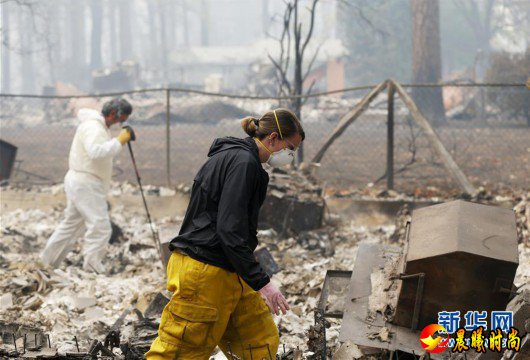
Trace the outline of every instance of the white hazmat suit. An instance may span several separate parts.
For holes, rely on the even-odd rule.
[[[90,109],[81,109],[78,113],[79,124],[73,139],[69,156],[69,169],[64,180],[64,186],[67,199],[67,205],[64,213],[65,217],[49,239],[41,256],[42,263],[55,267],[61,263],[85,229],[83,252],[84,260],[83,269],[103,273],[105,269],[101,262],[111,235],[111,226],[106,198],[112,174],[113,157],[120,152],[122,145],[117,139],[112,137],[103,117],[98,111]]]

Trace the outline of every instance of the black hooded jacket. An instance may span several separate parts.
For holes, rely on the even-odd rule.
[[[214,265],[236,273],[254,290],[259,290],[269,282],[269,278],[256,259],[253,253],[258,243],[256,235],[259,211],[265,197],[269,179],[267,172],[262,168],[257,146],[252,138],[241,139],[232,137],[215,139],[208,153],[209,158],[196,175],[191,193],[191,197],[179,235],[170,242],[170,250],[179,249],[198,261]]]

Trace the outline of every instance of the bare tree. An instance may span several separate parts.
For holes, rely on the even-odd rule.
[[[30,7],[36,4],[36,0],[0,0],[0,5],[6,4],[9,3],[13,3],[17,5],[25,6]]]
[[[412,61],[412,79],[413,83],[438,83],[441,79],[441,51],[440,36],[439,13],[439,4],[438,0],[411,0],[412,22],[412,50],[413,54]],[[433,125],[439,125],[445,123],[445,112],[443,104],[442,94],[440,86],[432,88],[413,88],[412,96],[425,117],[429,119]]]
[[[133,40],[131,32],[131,25],[130,21],[132,12],[131,10],[134,2],[123,0],[119,2],[119,28],[120,60],[127,60],[131,58],[133,53],[132,51],[133,47]]]
[[[167,3],[163,4],[161,0],[159,0],[158,3],[159,27],[160,33],[160,44],[161,42],[160,51],[161,52],[160,56],[162,68],[162,74],[163,78],[167,85],[169,85],[168,53],[168,33],[166,17],[167,9]]]
[[[54,6],[46,6],[44,13],[44,18],[43,42],[45,45],[45,53],[49,74],[49,80],[52,85],[55,85],[57,78],[57,73],[56,69],[57,65],[57,54],[60,47],[58,32],[58,23],[53,20],[57,17],[58,9]]]
[[[91,33],[91,46],[90,65],[92,70],[102,67],[101,47],[102,33],[102,23],[103,11],[102,0],[92,0],[90,9],[91,11],[92,26]]]
[[[70,54],[73,67],[72,72],[75,69],[84,69],[86,62],[86,47],[85,24],[85,1],[74,2],[70,2],[69,7],[70,14],[69,18],[70,22],[70,38],[71,54]]]
[[[160,51],[156,50],[160,48],[160,42],[156,25],[157,23],[156,19],[158,15],[157,15],[159,8],[153,1],[147,2],[147,7],[149,23],[149,34],[151,34],[151,41],[149,41],[149,52],[151,55],[149,58],[152,67],[155,67],[159,65],[158,60]]]
[[[111,65],[115,65],[118,60],[118,49],[117,42],[118,44],[116,22],[117,24],[117,10],[116,12],[117,6],[114,1],[107,1],[108,11],[108,21],[109,27],[108,27],[110,34],[110,44],[111,42],[110,50],[111,54],[110,55],[110,59]],[[148,4],[152,4],[149,1]]]
[[[182,17],[182,29],[184,46],[189,49],[190,43],[190,35],[189,31],[188,14],[189,7],[187,1],[188,0],[182,0],[182,7],[181,11]]]
[[[10,67],[11,61],[9,43],[10,35],[9,33],[10,29],[9,20],[10,10],[8,4],[1,2],[2,18],[2,52],[1,56],[2,60],[1,72],[2,76],[1,87],[1,91],[4,93],[10,93]]]
[[[307,10],[309,13],[309,23],[307,32],[303,35],[303,25],[300,19],[299,6],[299,0],[293,0],[286,3],[286,7],[283,15],[282,22],[283,27],[281,35],[279,39],[280,51],[279,57],[275,59],[269,55],[269,58],[276,69],[275,73],[278,85],[278,96],[297,96],[290,101],[290,107],[301,121],[302,120],[301,113],[302,107],[306,100],[302,100],[301,96],[304,94],[304,90],[303,86],[310,73],[318,54],[318,48],[309,60],[308,64],[304,69],[304,61],[307,54],[307,47],[312,37],[314,28],[317,0],[312,0],[311,6]],[[298,164],[303,162],[303,144],[301,144],[297,155]],[[314,80],[305,91],[305,95],[310,93],[314,85]]]
[[[176,48],[177,44],[177,40],[178,30],[177,31],[178,22],[173,20],[179,17],[180,13],[179,5],[182,5],[174,1],[169,1],[166,6],[167,6],[167,10],[165,13],[165,20],[167,29],[168,45],[168,50],[170,51]]]
[[[201,0],[200,5],[200,17],[201,33],[201,46],[208,46],[209,44],[210,19],[209,18],[209,5],[208,0]]]
[[[22,81],[22,91],[29,93],[34,91],[35,85],[35,76],[32,45],[33,39],[29,32],[34,32],[36,28],[34,16],[34,10],[35,2],[27,0],[1,0],[0,2],[2,13],[2,72],[1,70],[2,78],[1,84],[3,93],[11,90],[11,82],[10,84],[12,70],[11,63],[11,55],[16,54],[20,56],[21,60],[19,77]]]
[[[62,8],[61,4],[52,7],[45,3],[34,0],[1,0],[3,22],[2,33],[3,44],[2,57],[2,86],[5,91],[11,90],[10,80],[13,67],[11,66],[12,54],[18,54],[21,58],[23,70],[22,77],[23,91],[35,91],[37,83],[34,77],[45,73],[44,67],[40,66],[35,68],[34,63],[44,60],[48,68],[48,81],[54,84],[56,80],[56,53],[58,48],[57,27],[57,14]],[[50,12],[53,7],[53,14]],[[13,18],[14,14],[18,17]]]
[[[457,6],[470,26],[478,43],[482,48],[481,50],[488,54],[491,50],[490,41],[492,34],[492,28],[491,24],[492,22],[493,8],[496,0],[490,0],[480,1],[481,5],[477,0],[454,0],[455,5]]]
[[[522,29],[525,25],[530,27],[530,6],[527,0],[452,0],[457,8],[463,16],[471,29],[476,41],[478,45],[476,57],[477,64],[475,64],[476,78],[482,80],[489,62],[492,50],[491,41],[496,35],[502,35],[508,37],[515,37],[512,41],[521,40],[516,38],[520,36],[521,32],[515,30]]]
[[[35,74],[33,54],[32,47],[33,43],[33,39],[28,29],[31,29],[32,18],[30,14],[29,14],[19,7],[18,10],[18,18],[20,42],[22,51],[21,56],[21,68],[20,72],[22,80],[22,90],[26,93],[33,93],[35,90],[36,81],[35,80]],[[26,29],[25,31],[21,31],[20,29]]]
[[[265,33],[266,36],[269,23],[269,0],[261,0],[261,18],[263,33],[264,35]]]

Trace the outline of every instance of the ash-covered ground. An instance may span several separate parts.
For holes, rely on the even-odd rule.
[[[48,238],[62,218],[63,202],[62,187],[2,188],[2,201],[0,255],[0,319],[5,323],[16,323],[40,328],[51,335],[52,345],[58,346],[60,351],[75,351],[74,335],[78,338],[80,347],[87,348],[92,339],[102,340],[119,316],[133,305],[143,312],[156,294],[165,288],[165,274],[153,243],[149,226],[142,208],[137,188],[129,184],[116,185],[110,190],[111,218],[123,231],[123,236],[109,246],[106,264],[109,270],[109,275],[96,275],[82,270],[81,238],[76,248],[58,269],[48,269],[39,264],[38,257]],[[272,278],[282,288],[292,308],[287,315],[275,317],[281,333],[281,342],[288,349],[301,349],[305,355],[309,355],[308,341],[310,326],[314,324],[314,310],[320,297],[326,269],[353,270],[358,243],[362,241],[399,242],[407,214],[403,213],[394,225],[368,227],[353,223],[333,213],[327,214],[327,224],[321,229],[288,238],[281,238],[272,230],[260,231],[261,244],[268,248],[283,270]],[[503,201],[511,201],[519,211],[518,220],[520,231],[524,231],[519,244],[520,264],[514,284],[518,286],[530,282],[530,247],[523,243],[528,243],[528,193],[503,196]],[[162,239],[175,236],[183,219],[179,216],[160,216],[155,221]],[[331,320],[331,326],[327,330],[327,342],[332,351],[338,347],[339,320]],[[148,187],[148,191],[161,198],[172,198],[179,195],[174,190]],[[137,319],[131,314],[121,328],[121,336],[124,341],[132,334],[132,323]],[[48,207],[34,203],[39,196],[57,197],[55,205]],[[137,205],[121,204],[119,200],[128,196],[137,197]]]

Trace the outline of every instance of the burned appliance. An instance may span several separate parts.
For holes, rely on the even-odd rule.
[[[422,329],[426,326],[438,322],[438,312],[447,311],[460,311],[462,317],[468,311],[479,309],[489,311],[504,310],[509,300],[513,282],[518,265],[517,232],[513,210],[457,200],[420,209],[414,211],[408,232],[408,240],[404,257],[404,268],[399,277],[401,281],[398,301],[393,323],[413,330]]]

